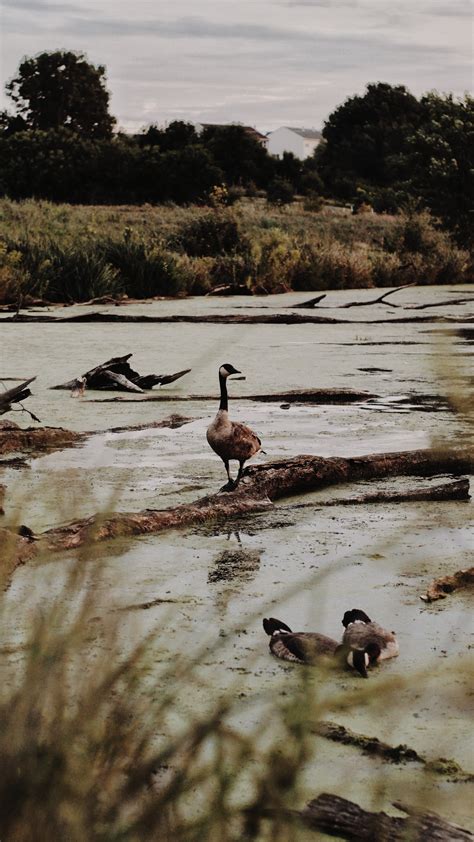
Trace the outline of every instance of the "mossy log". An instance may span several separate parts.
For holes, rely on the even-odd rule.
[[[76,444],[83,440],[84,434],[55,427],[21,428],[14,422],[9,422],[0,426],[0,454],[15,452],[34,451],[34,452],[58,449]]]
[[[420,754],[415,750],[404,744],[393,746],[378,739],[354,732],[342,725],[327,721],[320,721],[313,729],[315,734],[331,741],[345,745],[349,745],[359,749],[365,754],[376,757],[393,764],[410,763],[417,763],[423,766],[430,773],[445,777],[455,782],[474,782],[474,773],[464,771],[455,760],[440,757],[431,760]]]
[[[353,802],[335,795],[324,793],[309,803],[299,815],[306,826],[318,831],[344,839],[357,840],[364,842],[406,842],[428,842],[472,842],[474,837],[471,832],[448,822],[435,813],[429,812],[422,812],[396,801],[393,806],[407,814],[407,817],[392,817],[383,812],[373,813],[365,810]]]
[[[474,567],[459,571],[451,575],[446,575],[442,577],[435,579],[429,586],[426,594],[419,597],[424,601],[428,603],[444,598],[448,595],[459,589],[474,586]]]
[[[73,549],[89,541],[101,541],[120,536],[130,536],[158,532],[169,529],[258,512],[271,508],[274,500],[316,490],[322,487],[347,482],[399,475],[418,475],[427,476],[444,472],[459,474],[470,470],[471,462],[464,453],[448,453],[431,450],[418,450],[405,452],[375,454],[351,458],[335,457],[302,456],[248,467],[238,488],[231,492],[222,492],[168,509],[149,510],[133,513],[115,513],[108,516],[83,519],[49,530],[41,535],[49,550]]]

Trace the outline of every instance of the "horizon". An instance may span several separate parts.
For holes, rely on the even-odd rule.
[[[462,96],[472,89],[472,40],[470,30],[471,10],[469,0],[419,0],[416,10],[404,0],[395,12],[389,0],[260,0],[259,4],[245,0],[237,7],[228,0],[203,0],[196,16],[191,0],[178,0],[171,9],[169,3],[138,0],[132,9],[118,9],[112,0],[98,0],[93,10],[87,0],[2,0],[2,87],[0,108],[13,107],[4,90],[5,83],[14,76],[23,57],[61,49],[83,52],[92,63],[106,65],[111,112],[117,119],[117,129],[134,133],[151,124],[165,125],[177,119],[189,122],[242,123],[266,133],[282,126],[322,129],[329,114],[349,96],[363,93],[368,83],[382,82],[406,86],[416,97],[431,90]]]

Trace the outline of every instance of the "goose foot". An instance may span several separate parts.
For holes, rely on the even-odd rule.
[[[220,488],[220,493],[223,492],[229,492],[233,491],[237,488],[238,484],[238,480],[229,480],[225,485]]]

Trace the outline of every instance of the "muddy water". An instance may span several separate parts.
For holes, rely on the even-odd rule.
[[[313,387],[356,388],[386,397],[438,394],[467,385],[472,374],[472,344],[451,334],[456,326],[435,324],[365,324],[364,320],[399,317],[402,311],[379,305],[320,312],[356,323],[333,325],[85,324],[1,325],[1,373],[6,377],[39,375],[29,405],[44,423],[85,431],[162,420],[173,411],[194,419],[177,430],[163,429],[90,436],[81,447],[33,459],[27,472],[2,471],[2,480],[8,487],[6,514],[39,530],[75,516],[91,514],[110,504],[121,510],[166,507],[218,489],[225,479],[222,465],[207,447],[204,432],[217,404],[198,395],[217,394],[217,366],[231,361],[248,379],[230,384],[232,417],[248,422],[261,436],[268,460],[297,454],[350,455],[424,447],[435,441],[464,442],[466,423],[449,412],[406,411],[398,401],[372,410],[365,405],[281,407],[281,401],[269,404],[240,400],[247,395]],[[101,550],[103,564],[95,582],[100,617],[124,607],[122,637],[128,646],[158,624],[162,632],[153,660],[157,672],[183,650],[188,653],[209,645],[209,654],[199,668],[203,685],[180,703],[184,711],[204,707],[219,694],[229,691],[244,702],[257,692],[281,695],[293,680],[294,668],[271,659],[260,618],[271,613],[292,625],[340,637],[343,610],[357,606],[399,633],[401,656],[370,674],[371,697],[350,711],[327,711],[327,716],[357,731],[395,743],[405,742],[427,757],[449,756],[473,772],[474,748],[469,729],[470,700],[465,659],[473,645],[472,598],[461,593],[427,608],[418,598],[433,577],[473,564],[472,504],[448,503],[322,507],[321,501],[342,492],[328,490],[278,504],[272,512],[213,526],[111,544]],[[384,809],[395,799],[414,802],[418,799],[468,827],[468,784],[420,775],[418,766],[391,766],[315,737],[316,754],[305,773],[304,799],[326,789]],[[192,367],[190,375],[157,393],[170,400],[109,402],[114,393],[88,393],[83,400],[72,400],[67,392],[49,390],[106,359],[132,351],[132,362],[141,373],[166,372]],[[2,628],[3,645],[22,643],[28,623],[25,608],[43,605],[60,586],[68,561],[59,559],[18,569],[8,595],[10,618]],[[126,311],[164,314],[283,310],[312,296],[301,294],[257,299],[201,299],[130,306]],[[411,305],[458,297],[447,287],[406,290],[393,299]],[[367,688],[368,684],[348,673],[332,676],[325,690],[315,681],[314,694]],[[418,312],[454,315],[465,325],[472,316],[472,306],[441,306]],[[265,712],[244,706],[235,716],[239,728],[254,729]],[[377,690],[388,676],[405,681],[388,701],[377,702]],[[375,297],[369,290],[327,294],[331,304]],[[420,668],[432,673],[432,679],[419,681]],[[344,497],[364,486],[344,488]],[[379,798],[371,798],[376,783]]]

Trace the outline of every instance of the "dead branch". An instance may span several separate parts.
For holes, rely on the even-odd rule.
[[[461,588],[468,588],[474,586],[474,567],[459,571],[451,575],[448,575],[435,579],[429,586],[426,594],[419,597],[424,601],[428,603],[444,598],[448,595]]]
[[[336,305],[321,305],[321,309],[345,309],[355,307],[363,307],[381,303],[385,303],[386,298],[401,290],[418,285],[413,283],[412,283],[403,285],[385,292],[376,298],[368,301],[354,301]],[[293,305],[293,307],[303,308],[316,307],[325,296],[325,294],[302,304]],[[399,305],[390,305],[393,306],[401,306]]]
[[[51,551],[76,548],[89,541],[103,541],[119,536],[129,536],[159,532],[164,530],[263,511],[271,507],[274,500],[312,491],[325,486],[359,480],[398,475],[430,475],[442,472],[459,473],[470,471],[471,463],[469,457],[462,453],[445,454],[431,449],[396,453],[375,454],[353,458],[304,456],[248,467],[237,490],[229,493],[218,493],[187,504],[164,510],[147,510],[134,513],[116,513],[104,518],[94,516],[43,532],[43,540]]]
[[[463,770],[454,760],[444,758],[428,759],[408,746],[403,744],[393,746],[373,737],[369,737],[355,732],[334,722],[321,721],[314,728],[314,733],[323,738],[345,745],[350,745],[359,749],[365,754],[377,757],[394,764],[410,762],[421,764],[430,772],[448,778],[457,782],[474,782],[474,774]]]
[[[36,379],[36,377],[32,377],[13,387],[0,393],[0,415],[4,414],[12,410],[12,404],[19,403],[24,400],[32,394],[28,386],[31,383]]]

